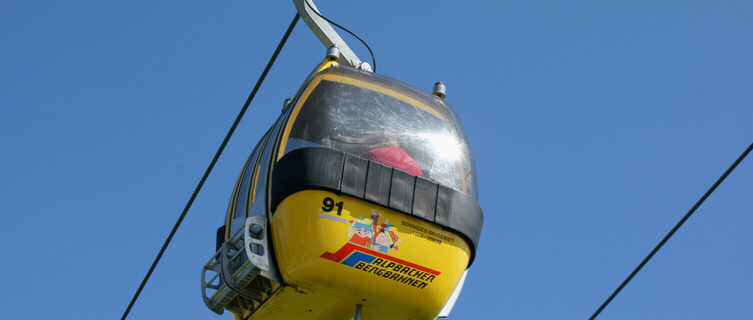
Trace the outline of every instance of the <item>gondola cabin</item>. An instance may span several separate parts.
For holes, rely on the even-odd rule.
[[[219,229],[217,252],[203,268],[202,291],[206,305],[215,312],[231,311],[236,319],[436,319],[462,285],[461,279],[474,258],[483,218],[477,199],[476,180],[471,152],[462,127],[453,111],[440,97],[377,74],[339,65],[334,57],[329,57],[313,73],[253,150],[242,170],[232,195],[224,227]]]

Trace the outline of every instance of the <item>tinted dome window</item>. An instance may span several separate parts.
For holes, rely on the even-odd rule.
[[[328,147],[381,163],[459,190],[476,198],[476,185],[472,157],[462,127],[451,110],[436,98],[412,88],[379,77],[362,75],[354,71],[333,68],[329,73],[319,75],[302,95],[302,105],[297,105],[291,116],[292,126],[284,143],[285,153],[302,147],[321,146]],[[335,74],[345,71],[349,77]]]

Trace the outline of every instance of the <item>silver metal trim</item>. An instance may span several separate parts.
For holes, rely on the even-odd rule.
[[[249,259],[253,265],[264,271],[268,271],[270,267],[267,242],[266,229],[267,228],[266,217],[262,216],[251,216],[246,219],[246,222],[244,228],[244,233],[245,251]],[[261,228],[259,232],[259,239],[252,237],[250,231],[253,226],[258,226]],[[257,253],[252,250],[252,244],[258,244],[262,249],[261,254]]]
[[[433,94],[438,97],[444,99],[446,96],[446,87],[444,83],[440,81],[439,81],[434,84],[433,89]]]
[[[346,219],[333,216],[319,212],[318,215],[320,217],[333,220],[338,222],[345,223],[346,223]]]
[[[246,220],[244,231],[245,251],[249,260],[253,265],[261,270],[261,275],[268,279],[280,282],[280,278],[275,269],[271,267],[272,263],[271,252],[270,253],[271,248],[268,243],[267,230],[267,220],[266,216],[249,216]],[[258,232],[260,235],[258,239],[251,236],[251,227],[257,226],[261,228]],[[257,253],[252,250],[252,244],[256,244],[262,248],[262,254]]]

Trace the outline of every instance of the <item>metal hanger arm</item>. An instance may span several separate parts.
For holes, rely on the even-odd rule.
[[[293,1],[299,14],[317,37],[322,42],[324,46],[328,48],[333,46],[337,47],[340,56],[338,62],[353,67],[358,67],[361,63],[361,61],[345,42],[326,20],[325,20],[317,13],[318,11],[312,0],[294,0]],[[308,5],[305,4],[308,1]]]

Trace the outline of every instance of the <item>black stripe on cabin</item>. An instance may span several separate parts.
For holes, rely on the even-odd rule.
[[[288,153],[275,165],[272,180],[270,209],[274,213],[279,203],[289,196],[297,192],[312,189],[329,191],[354,197],[406,214],[412,215],[443,227],[464,237],[471,246],[470,266],[475,256],[483,220],[483,212],[475,199],[462,192],[384,165],[339,151],[326,148],[311,147],[294,150]]]

